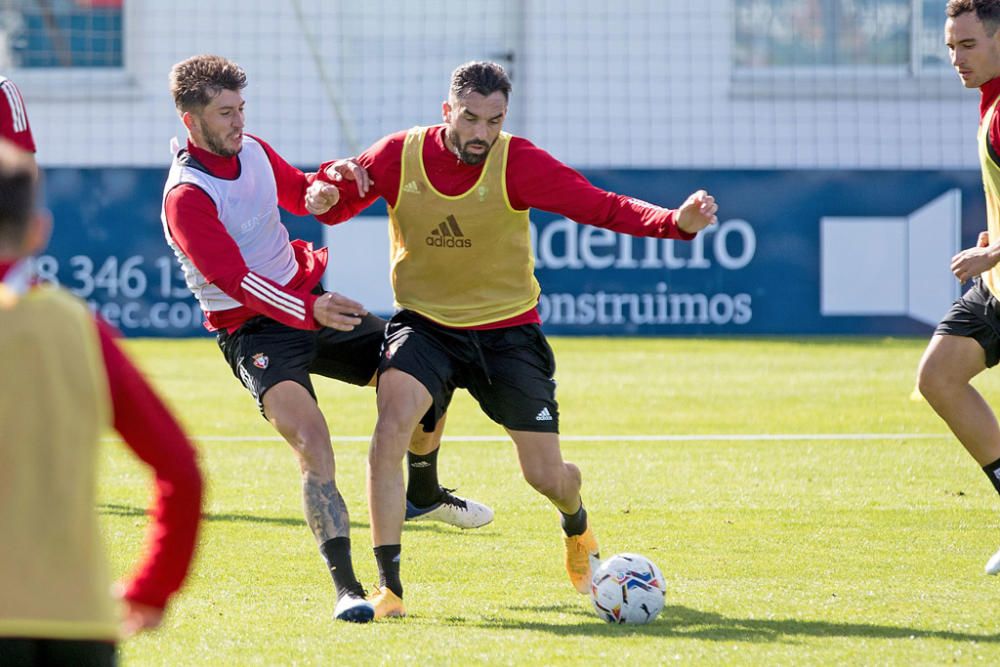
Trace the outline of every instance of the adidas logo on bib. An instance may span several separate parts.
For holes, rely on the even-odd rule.
[[[536,417],[536,421],[552,421],[553,418],[547,407],[543,407]]]
[[[467,248],[472,246],[472,241],[465,236],[459,225],[457,220],[453,215],[449,215],[446,219],[437,225],[426,238],[427,245],[436,247],[457,248]]]

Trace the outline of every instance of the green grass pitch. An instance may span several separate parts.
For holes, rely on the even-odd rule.
[[[561,535],[555,510],[521,479],[511,443],[446,440],[440,459],[442,481],[494,507],[497,519],[486,528],[464,532],[434,523],[405,526],[402,566],[409,617],[362,626],[334,623],[332,585],[301,515],[297,465],[230,372],[212,341],[129,340],[126,346],[195,437],[209,482],[197,562],[188,584],[175,601],[161,630],[125,642],[122,661],[130,665],[219,665],[498,664],[521,665],[632,664],[884,665],[1000,663],[1000,580],[982,574],[983,563],[1000,545],[1000,501],[985,477],[926,404],[909,400],[923,340],[776,339],[704,340],[555,338],[563,435],[610,437],[603,441],[564,440],[562,452],[584,470],[584,497],[604,555],[627,551],[644,554],[661,566],[668,584],[667,606],[651,625],[635,627],[606,625],[571,587],[562,567]],[[376,579],[364,492],[365,442],[374,422],[374,392],[318,379],[317,392],[333,432],[338,482],[351,510],[355,566],[367,586]],[[150,477],[120,443],[107,442],[98,508],[117,576],[127,569],[142,546]],[[450,436],[502,436],[465,393],[458,394],[446,429]],[[988,400],[1000,406],[1000,373],[976,381]],[[692,436],[681,440],[629,441],[629,436]],[[790,439],[740,439],[759,434],[790,435]],[[849,434],[886,434],[880,439],[851,439]]]

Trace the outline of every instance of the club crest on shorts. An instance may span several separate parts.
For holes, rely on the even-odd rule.
[[[266,369],[269,364],[269,358],[263,353],[259,353],[252,355],[252,357],[254,366],[262,370]]]

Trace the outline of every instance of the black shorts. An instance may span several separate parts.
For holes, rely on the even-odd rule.
[[[951,308],[938,325],[934,333],[938,335],[949,335],[966,337],[975,339],[984,349],[987,367],[996,366],[1000,360],[1000,318],[997,300],[982,282],[981,278],[977,277],[968,291],[955,301]]]
[[[379,370],[380,374],[391,368],[403,371],[419,380],[432,396],[433,405],[421,422],[425,431],[431,431],[447,409],[455,388],[466,388],[492,420],[511,430],[558,433],[558,407],[555,397],[555,360],[551,349],[538,325],[533,324],[490,330],[467,330],[444,327],[405,309],[397,314],[388,323]]]
[[[251,393],[263,413],[262,399],[267,390],[282,381],[291,380],[300,384],[315,398],[315,392],[309,375],[313,373],[361,386],[368,385],[378,368],[381,347],[385,332],[386,321],[369,313],[352,331],[346,332],[324,327],[318,330],[297,329],[263,316],[252,318],[231,334],[222,329],[217,335],[217,342],[234,374]]]
[[[73,640],[1,637],[0,642],[0,665],[7,667],[112,667],[117,664],[116,645],[112,642],[89,640]]]

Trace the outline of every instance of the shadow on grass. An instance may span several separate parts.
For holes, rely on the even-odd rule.
[[[248,514],[226,513],[205,513],[201,514],[204,521],[221,522],[241,522],[291,526],[305,526],[304,518],[267,517]],[[149,513],[147,509],[133,506],[109,503],[97,504],[98,511],[101,515],[131,517],[146,517]],[[352,527],[367,527],[367,524],[356,524],[352,523]]]
[[[239,522],[287,526],[305,526],[304,518],[269,517],[249,514],[231,513],[213,513],[205,512],[201,515],[203,520],[209,522],[225,522],[234,523]],[[494,537],[496,533],[488,533],[481,531],[465,531],[458,528],[437,523],[417,523],[409,522],[404,525],[407,532],[419,532],[460,533],[464,536],[479,535]],[[149,513],[147,509],[128,505],[109,503],[102,503],[97,505],[97,509],[100,515],[130,517],[146,517]],[[369,530],[368,522],[351,521],[351,528]]]
[[[758,619],[729,617],[718,613],[701,611],[678,605],[667,605],[656,620],[648,625],[632,626],[627,625],[619,626],[603,623],[585,606],[575,603],[511,606],[511,610],[544,613],[557,613],[581,617],[580,624],[561,624],[514,620],[509,618],[483,618],[453,617],[448,621],[485,628],[504,628],[547,631],[557,635],[674,637],[718,641],[780,642],[802,637],[897,639],[937,639],[962,642],[968,641],[995,644],[1000,643],[1000,633],[982,634],[865,623],[848,623],[794,619]]]

